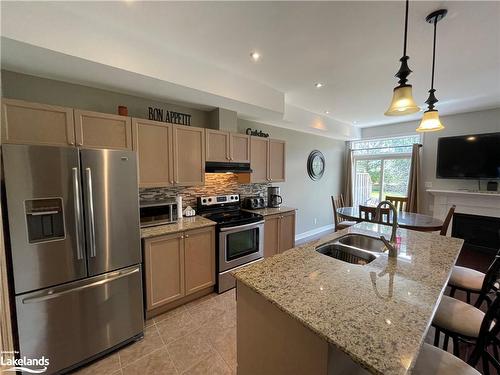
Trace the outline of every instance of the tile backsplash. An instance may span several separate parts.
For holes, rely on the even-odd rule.
[[[183,210],[189,205],[196,209],[196,198],[199,196],[205,196],[229,194],[240,194],[242,201],[244,197],[253,196],[261,196],[267,199],[267,188],[271,184],[265,183],[239,184],[236,174],[216,173],[205,173],[205,183],[203,186],[181,187],[145,188],[139,189],[139,195],[141,200],[152,200],[181,195],[183,200]]]

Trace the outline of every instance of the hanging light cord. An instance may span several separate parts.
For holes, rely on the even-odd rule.
[[[434,23],[434,28],[433,47],[433,58],[432,67],[431,86],[431,90],[435,89],[434,88],[434,81],[435,63],[436,44],[437,26],[438,21],[436,17],[436,19]]]
[[[406,0],[406,4],[405,19],[405,25],[404,38],[404,42],[403,57],[407,56],[406,55],[407,47],[407,36],[408,22],[409,4],[409,0]]]

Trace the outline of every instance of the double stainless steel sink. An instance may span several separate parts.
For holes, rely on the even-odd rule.
[[[373,261],[382,253],[387,250],[383,241],[378,238],[360,234],[349,233],[330,242],[329,242],[316,247],[316,251],[327,256],[346,262],[359,265],[365,265]]]

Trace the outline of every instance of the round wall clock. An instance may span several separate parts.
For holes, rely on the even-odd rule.
[[[323,176],[325,168],[325,159],[323,154],[317,150],[313,150],[309,155],[307,162],[307,169],[309,177],[313,180],[319,180]]]

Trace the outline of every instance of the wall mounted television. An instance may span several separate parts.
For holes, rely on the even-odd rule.
[[[437,160],[436,177],[447,179],[500,179],[500,132],[498,133],[476,134],[460,136],[439,138],[437,150]]]

